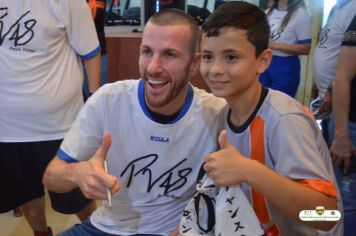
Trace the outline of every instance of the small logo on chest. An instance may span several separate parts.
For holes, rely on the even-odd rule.
[[[151,136],[150,139],[150,141],[156,142],[169,143],[169,138],[167,137]]]

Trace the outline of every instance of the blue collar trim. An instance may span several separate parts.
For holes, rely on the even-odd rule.
[[[193,89],[191,84],[189,84],[188,87],[188,91],[185,102],[177,117],[171,122],[168,124],[173,124],[180,120],[188,111],[193,101],[194,95]],[[155,121],[152,117],[146,105],[145,101],[144,88],[144,84],[142,79],[140,79],[138,86],[138,100],[141,108],[146,116],[153,121]]]

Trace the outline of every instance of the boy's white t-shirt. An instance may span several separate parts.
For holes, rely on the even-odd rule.
[[[227,123],[226,126],[229,143],[235,147],[241,154],[241,155],[258,161],[274,171],[278,174],[305,186],[312,188],[319,186],[318,191],[328,195],[336,192],[337,203],[339,212],[343,212],[341,197],[335,177],[329,151],[318,126],[311,112],[301,104],[296,101],[289,96],[281,92],[269,89],[267,95],[252,121],[245,129],[235,133]],[[241,187],[254,208],[263,225],[264,229],[268,229],[272,227],[278,228],[281,235],[299,236],[320,235],[329,236],[342,235],[343,229],[343,219],[340,220],[333,229],[327,232],[320,231],[296,221],[285,214],[263,196],[252,190],[251,186],[243,183]],[[268,222],[262,222],[261,218],[267,218]],[[265,202],[265,206],[261,206],[261,202]],[[302,209],[305,210],[315,210],[313,209]],[[315,183],[314,186],[309,183]]]

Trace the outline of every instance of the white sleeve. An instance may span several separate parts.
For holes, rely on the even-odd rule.
[[[54,14],[65,29],[70,44],[76,52],[79,55],[85,59],[91,58],[100,52],[100,48],[98,39],[93,19],[88,5],[85,0],[60,0],[58,1],[51,1],[52,6],[52,10]]]
[[[79,114],[68,133],[66,135],[57,154],[61,159],[70,162],[78,161],[87,160],[93,155],[101,144],[104,131],[104,123],[103,119],[104,115],[100,90],[93,94],[82,109]]]
[[[297,42],[300,44],[310,44],[311,42],[311,30],[312,25],[311,18],[307,11],[305,9],[301,8],[300,8],[296,11],[296,15],[295,24]]]
[[[328,180],[332,180],[324,160],[326,158],[331,158],[329,157],[321,156],[326,153],[320,150],[324,147],[318,141],[318,135],[321,135],[317,127],[311,122],[314,122],[304,116],[299,114],[290,114],[281,118],[274,127],[269,135],[268,142],[268,151],[274,164],[275,171],[281,175],[293,180],[319,179]]]

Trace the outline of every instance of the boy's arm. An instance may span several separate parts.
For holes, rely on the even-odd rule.
[[[106,188],[110,188],[112,192],[116,192],[120,189],[120,184],[115,176],[109,175],[105,172],[103,163],[106,158],[107,152],[111,144],[111,139],[110,135],[106,134],[103,139],[102,145],[98,149],[96,153],[88,161],[84,161],[72,163],[68,163],[56,156],[49,164],[44,174],[43,181],[44,184],[48,190],[61,193],[67,192],[77,187],[79,187],[87,198],[94,199],[101,199],[99,200],[107,199],[107,192]]]
[[[250,186],[263,195],[277,207],[287,215],[292,218],[310,226],[322,230],[330,230],[337,222],[306,222],[300,221],[299,216],[300,211],[307,209],[315,209],[315,207],[321,205],[328,209],[337,209],[336,198],[328,196],[313,189],[307,187],[280,175],[262,164],[256,161],[244,157],[231,145],[227,141],[226,130],[219,135],[219,142],[222,149],[214,153],[210,153],[205,159],[205,163],[204,168],[217,185],[221,186],[225,186],[243,183],[249,184]]]

